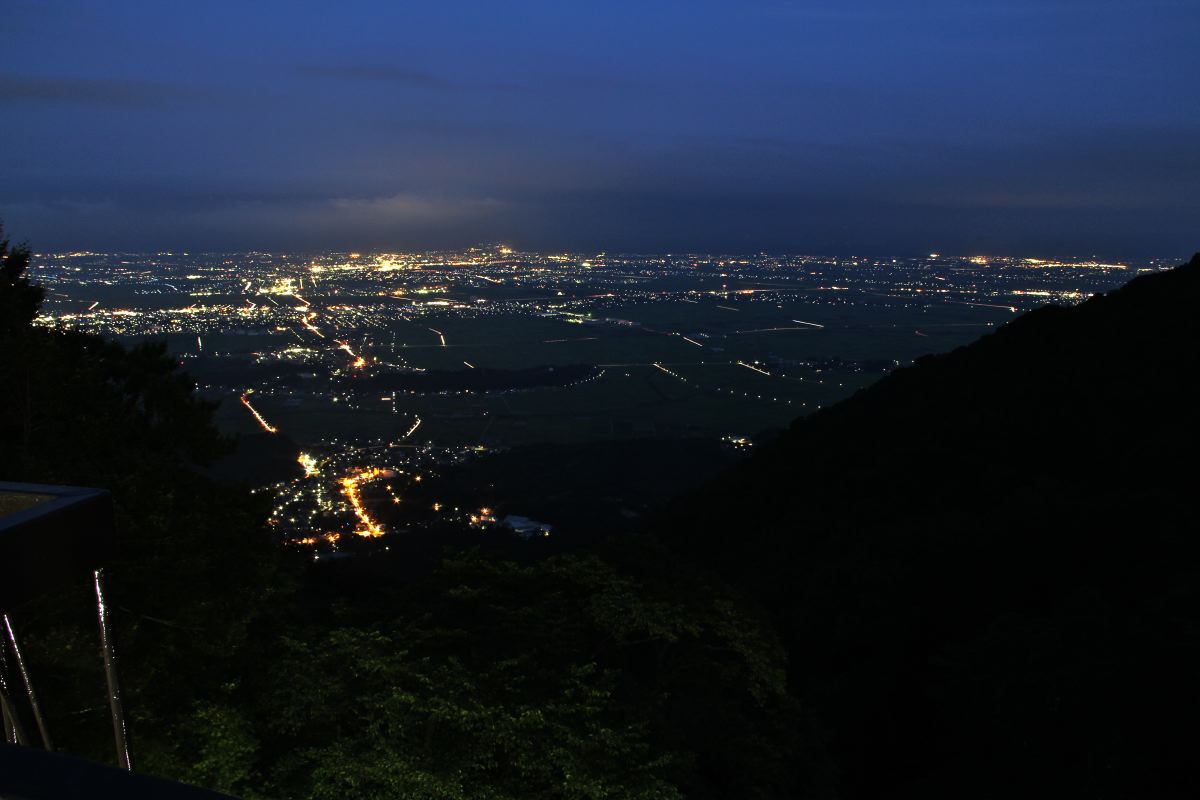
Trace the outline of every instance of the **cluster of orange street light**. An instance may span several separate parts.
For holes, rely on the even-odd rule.
[[[371,468],[358,471],[341,479],[343,493],[349,502],[359,522],[355,531],[356,535],[369,538],[379,537],[383,535],[384,531],[381,525],[369,515],[363,505],[360,493],[360,485],[382,476],[386,470],[379,468]]]

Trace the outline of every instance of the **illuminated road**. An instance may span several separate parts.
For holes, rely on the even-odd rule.
[[[740,360],[734,362],[740,366],[769,377],[773,375],[771,373],[752,365]]]
[[[946,300],[947,303],[970,306],[1001,309],[1009,311],[1012,313],[1017,313],[1018,309],[1013,306],[1008,306],[976,302],[962,301]]]
[[[788,326],[784,327],[777,327],[754,329],[734,331],[735,334],[761,333],[768,332],[786,331],[807,330],[811,330],[811,328],[796,326]]]
[[[278,433],[278,429],[268,423],[264,417],[250,404],[245,394],[242,394],[240,398],[241,403],[246,407],[265,431],[272,434]]]
[[[686,379],[659,363],[656,362],[651,365],[659,370],[685,383],[689,383]]]
[[[356,535],[368,538],[382,537],[384,531],[380,524],[370,517],[363,505],[360,492],[360,485],[382,476],[384,470],[377,468],[373,468],[358,471],[341,479],[342,490],[359,522],[358,526],[355,531]]]
[[[339,348],[351,356],[354,360],[351,365],[353,368],[363,368],[366,364],[365,359],[354,352],[347,342],[340,340],[335,340],[339,346]]]
[[[308,330],[321,338],[326,338],[324,334],[319,331],[310,321],[318,315],[315,313],[311,313],[302,318],[302,324]]]

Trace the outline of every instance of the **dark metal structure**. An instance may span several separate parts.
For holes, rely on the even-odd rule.
[[[86,488],[0,482],[0,637],[0,718],[5,742],[18,745],[33,745],[25,716],[31,717],[44,749],[53,751],[53,744],[12,619],[12,612],[29,599],[64,586],[89,582],[95,592],[102,658],[104,663],[118,764],[127,771],[131,766],[115,652],[102,574],[115,544],[112,500],[106,491]],[[18,696],[24,695],[24,710]]]
[[[8,800],[106,800],[110,798],[122,800],[231,800],[226,795],[175,782],[97,764],[84,760],[42,750],[12,745],[0,745],[0,796]]]

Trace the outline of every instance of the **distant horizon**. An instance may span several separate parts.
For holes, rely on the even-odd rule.
[[[500,243],[476,244],[460,247],[394,249],[390,248],[332,248],[266,249],[261,248],[197,250],[179,248],[166,250],[104,249],[79,248],[51,249],[37,248],[30,242],[32,257],[109,256],[220,256],[258,254],[280,257],[296,256],[303,257],[338,255],[352,256],[408,255],[438,253],[457,253],[510,246],[512,256],[528,255],[541,256],[559,255],[646,258],[689,257],[722,258],[787,258],[842,259],[968,260],[972,259],[1041,261],[1071,263],[1093,263],[1116,266],[1138,263],[1187,263],[1192,255],[1146,256],[1127,258],[1115,258],[1096,253],[1062,254],[969,251],[960,253],[950,252],[932,252],[921,254],[893,252],[880,254],[791,251],[726,252],[697,250],[625,251],[581,249],[541,249],[514,247]],[[25,243],[9,231],[8,235],[16,242]],[[1200,252],[1199,240],[1194,252]]]
[[[1200,249],[1200,221],[1194,226],[1195,234],[1167,238],[1179,241],[1174,249],[1165,242],[1148,242],[1145,247],[1113,246],[1106,249],[1032,244],[1027,247],[918,247],[875,240],[857,249],[851,246],[748,247],[744,249],[696,246],[625,248],[561,243],[518,245],[503,237],[489,242],[462,239],[425,245],[398,245],[386,242],[338,243],[334,245],[247,244],[243,246],[195,247],[165,241],[158,246],[105,246],[72,238],[64,243],[49,246],[20,230],[0,215],[0,224],[14,242],[28,243],[38,254],[58,254],[83,251],[106,254],[133,254],[192,253],[225,254],[257,252],[274,254],[387,253],[461,252],[474,248],[509,246],[515,253],[548,254],[564,253],[644,256],[695,255],[731,257],[758,256],[801,256],[821,258],[924,258],[934,253],[944,257],[1034,258],[1048,260],[1101,260],[1109,263],[1159,261],[1180,259],[1185,262]],[[1162,256],[1173,249],[1182,255]]]

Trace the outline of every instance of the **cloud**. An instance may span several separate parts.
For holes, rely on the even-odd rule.
[[[1129,7],[1125,0],[988,0],[964,3],[959,0],[929,0],[921,4],[899,3],[889,0],[873,0],[854,4],[838,2],[779,3],[771,2],[760,6],[760,12],[769,16],[790,18],[817,23],[850,24],[892,24],[923,20],[928,22],[957,20],[964,21],[980,20],[989,21],[1034,19],[1055,15],[1075,15],[1087,11],[1123,10]],[[1183,7],[1188,0],[1142,0],[1144,8],[1174,9]]]
[[[404,192],[374,196],[337,195],[290,197],[269,194],[164,200],[151,192],[150,196],[64,197],[0,203],[0,216],[9,222],[8,228],[44,248],[90,242],[92,246],[113,249],[175,247],[196,249],[248,248],[319,249],[332,246],[359,247],[399,242],[419,246],[447,246],[461,243],[465,236],[478,235],[484,237],[507,230],[513,204],[481,195],[446,196]]]
[[[504,92],[534,94],[564,94],[581,93],[589,95],[643,93],[655,91],[669,91],[671,87],[665,87],[644,79],[607,74],[578,73],[560,70],[549,73],[540,73],[528,80],[514,81],[488,81],[458,80],[420,69],[376,63],[359,63],[355,64],[310,64],[297,67],[301,75],[318,78],[384,84],[420,90],[451,92]]]
[[[81,17],[91,22],[94,15],[87,9],[74,8],[55,0],[5,0],[3,12],[0,16],[0,32],[25,35],[36,34],[45,28],[47,24],[59,24],[68,20],[79,22]]]
[[[152,82],[51,76],[34,76],[11,73],[0,73],[0,102],[11,103],[27,102],[40,103],[84,104],[125,107],[158,107],[177,101],[206,96],[205,92],[192,88]]]
[[[363,63],[343,65],[306,65],[299,67],[299,73],[312,77],[352,81],[382,83],[409,88],[436,91],[518,91],[522,89],[520,85],[498,82],[462,82],[449,79],[426,71],[389,65]]]
[[[325,217],[334,228],[350,219],[368,227],[379,225],[452,225],[488,216],[504,208],[505,204],[493,198],[443,198],[401,193],[375,197],[337,197],[314,204],[307,211],[318,221]]]
[[[377,196],[313,198],[298,202],[278,199],[248,200],[218,205],[163,222],[182,231],[207,230],[222,240],[317,246],[333,241],[351,246],[358,242],[376,243],[386,241],[442,243],[458,240],[464,232],[489,228],[492,219],[506,211],[506,203],[485,197],[444,197],[405,193]]]
[[[947,149],[935,168],[894,183],[906,202],[921,205],[973,208],[1054,209],[1085,212],[1098,209],[1135,211],[1146,209],[1198,209],[1200,202],[1194,188],[1200,180],[1200,156],[1195,147],[1200,130],[1192,126],[1065,132],[1019,145]],[[923,160],[935,164],[932,155]]]

